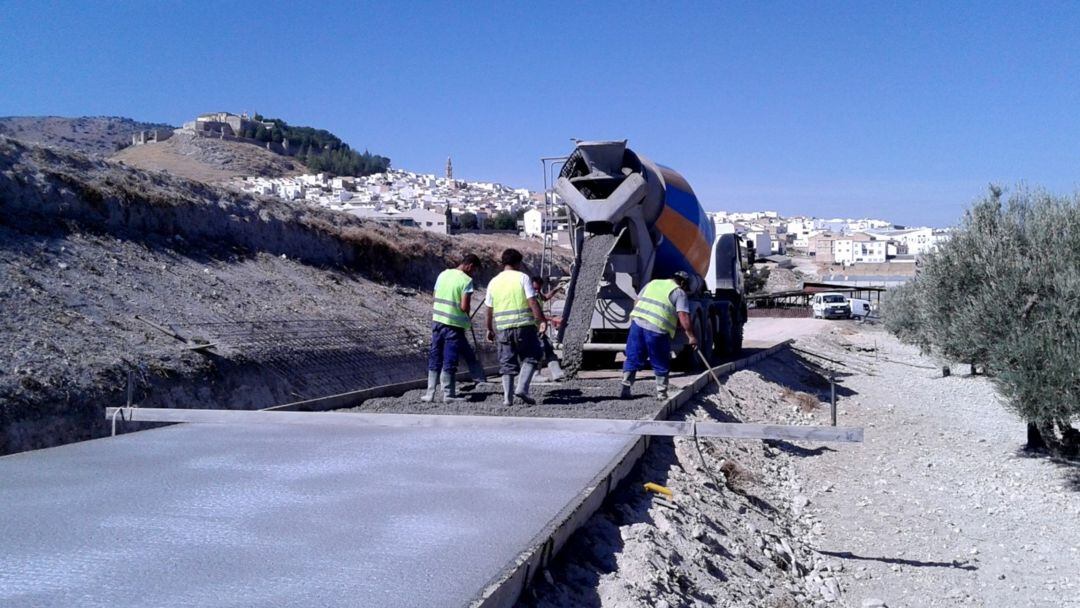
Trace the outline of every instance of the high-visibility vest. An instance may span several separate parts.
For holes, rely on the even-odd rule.
[[[522,283],[528,277],[523,272],[510,270],[504,270],[491,280],[488,286],[488,292],[491,297],[494,325],[497,330],[501,330],[534,325],[536,321],[529,306]]]
[[[648,283],[639,295],[634,308],[630,316],[648,321],[669,333],[671,337],[675,336],[677,324],[677,315],[675,307],[670,301],[670,294],[679,286],[672,280],[666,279],[664,280],[654,280]]]
[[[461,299],[466,288],[472,280],[466,273],[455,268],[443,271],[438,277],[434,289],[433,320],[446,325],[455,327],[466,328],[470,327],[470,317],[461,309]]]

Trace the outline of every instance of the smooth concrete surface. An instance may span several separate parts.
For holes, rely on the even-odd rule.
[[[0,458],[0,607],[381,606],[463,606],[502,573],[567,504],[586,489],[597,474],[628,441],[624,436],[575,433],[434,429],[341,428],[333,425],[193,425],[174,426]]]

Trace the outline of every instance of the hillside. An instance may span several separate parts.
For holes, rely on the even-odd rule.
[[[165,171],[176,176],[203,182],[223,182],[235,177],[255,176],[278,177],[294,175],[310,171],[299,161],[248,143],[196,136],[180,131],[162,142],[127,147],[113,155],[113,159],[140,169],[155,171]]]
[[[430,285],[447,262],[470,250],[490,261],[511,242],[536,262],[540,246],[513,238],[442,237],[417,230],[369,223],[347,215],[274,200],[262,199],[159,173],[150,172],[0,137],[0,311],[0,330],[6,338],[0,345],[0,454],[108,434],[103,407],[124,403],[127,374],[132,374],[135,402],[146,406],[257,408],[420,376],[429,323]],[[137,319],[136,314],[189,339],[183,342]],[[188,342],[209,342],[216,346],[200,355]],[[478,282],[485,285],[495,263]]]
[[[122,117],[79,117],[75,118],[48,116],[23,116],[19,117],[0,117],[0,135],[5,135],[25,142],[46,145],[89,155],[106,156],[113,154],[122,147],[131,143],[131,135],[142,130],[173,127],[158,123],[141,122]]]

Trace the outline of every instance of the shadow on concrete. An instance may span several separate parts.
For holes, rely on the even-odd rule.
[[[884,563],[903,565],[913,567],[931,567],[952,568],[969,571],[975,571],[979,569],[969,562],[965,561],[936,562],[930,561],[922,561],[897,558],[860,556],[847,551],[840,551],[840,552],[815,549],[819,554],[846,559],[868,561],[876,561]]]

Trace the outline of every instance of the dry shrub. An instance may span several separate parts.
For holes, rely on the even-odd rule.
[[[819,399],[814,396],[804,392],[798,391],[794,391],[789,388],[784,388],[780,396],[786,401],[798,407],[801,412],[808,413],[815,411],[820,405]]]

